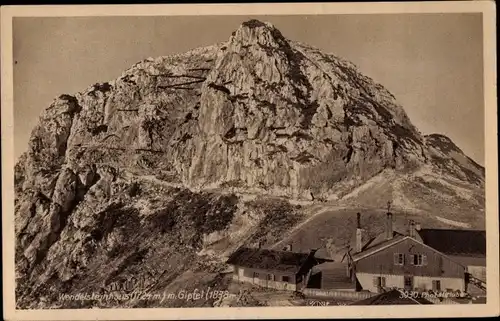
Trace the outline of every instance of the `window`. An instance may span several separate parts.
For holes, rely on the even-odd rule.
[[[253,278],[259,278],[259,273],[257,272],[253,272]]]
[[[386,278],[384,277],[374,277],[374,285],[377,287],[382,287],[382,288],[386,286]]]
[[[418,266],[422,266],[427,265],[427,259],[426,255],[418,254],[414,255],[411,255],[411,261],[413,265]]]
[[[440,280],[433,280],[432,283],[432,289],[435,291],[441,291],[441,285]]]
[[[268,274],[267,276],[267,280],[271,281],[275,281],[275,277],[274,274]]]
[[[394,264],[397,265],[404,265],[404,254],[400,253],[395,253],[394,256]]]
[[[404,279],[404,287],[407,288],[413,288],[413,277],[409,276],[405,276]]]
[[[290,282],[290,280],[289,276],[282,276],[282,281],[285,282]]]

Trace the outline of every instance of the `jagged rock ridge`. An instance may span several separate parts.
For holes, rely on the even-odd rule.
[[[110,264],[114,243],[133,232],[125,227],[133,223],[150,232],[149,220],[159,217],[179,226],[187,234],[176,238],[195,252],[204,246],[203,242],[253,219],[239,200],[205,193],[202,190],[255,192],[292,198],[336,200],[391,169],[398,177],[407,177],[424,168],[462,188],[481,191],[484,185],[484,169],[466,156],[449,139],[441,135],[424,136],[412,124],[395,97],[382,86],[362,74],[351,63],[313,47],[286,39],[273,25],[253,20],[245,23],[230,36],[228,42],[193,50],[183,54],[140,61],[116,80],[91,86],[76,95],[61,95],[43,113],[30,138],[29,148],[16,165],[15,173],[16,202],[16,273],[27,292],[18,292],[25,305],[33,304],[33,293],[44,296],[43,284],[55,278],[54,284],[70,282],[92,270],[89,265],[96,264],[90,253]],[[193,227],[186,220],[161,216],[166,208],[180,216],[187,215],[184,207],[176,199],[199,199],[191,210],[205,214]],[[149,240],[164,247],[166,241],[171,248],[169,254],[175,256],[181,246],[167,236]],[[155,188],[164,181],[169,187],[149,197],[136,191],[148,187]],[[132,255],[147,256],[137,238],[130,244]],[[219,224],[208,232],[198,226],[214,219]],[[120,223],[117,217],[130,216],[130,222]],[[154,180],[154,186],[144,185],[143,179]],[[172,202],[158,202],[160,195]],[[99,226],[107,226],[105,233]]]

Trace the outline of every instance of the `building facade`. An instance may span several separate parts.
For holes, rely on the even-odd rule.
[[[309,253],[297,253],[289,251],[279,251],[263,249],[255,249],[242,247],[230,256],[226,263],[233,267],[233,280],[239,282],[244,282],[263,287],[291,291],[298,291],[306,287],[310,276],[312,267],[317,264],[313,250]]]
[[[233,281],[246,282],[263,287],[281,290],[288,290],[295,291],[300,288],[301,283],[300,276],[298,276],[293,273],[288,273],[284,271],[269,270],[238,266],[234,266],[233,275]]]
[[[359,253],[353,257],[354,263],[354,273],[363,290],[374,292],[381,292],[385,288],[396,288],[411,291],[457,291],[464,292],[466,288],[465,279],[466,267],[430,247],[408,236],[399,237],[363,252]]]
[[[418,225],[411,221],[407,235],[393,231],[392,222],[392,213],[387,213],[385,231],[367,244],[356,246],[357,251],[348,257],[350,268],[358,286],[357,290],[366,290],[372,292],[382,292],[388,289],[393,288],[409,291],[456,291],[463,292],[467,291],[468,275],[468,269],[466,264],[456,257],[448,255],[425,243],[419,235]],[[358,218],[358,229],[360,229]]]

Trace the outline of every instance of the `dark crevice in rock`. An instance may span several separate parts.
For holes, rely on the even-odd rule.
[[[334,143],[334,141],[332,139],[328,138],[327,138],[323,140],[325,143],[333,145]]]
[[[231,94],[229,89],[222,85],[218,85],[212,82],[208,84],[208,87],[211,88],[215,89],[219,91],[221,91],[228,95],[230,95]]]
[[[319,104],[315,101],[314,102],[308,103],[302,111],[303,119],[300,125],[304,128],[309,128],[311,124],[313,118],[316,113],[318,108],[319,108]]]
[[[343,122],[344,127],[346,131],[349,131],[350,128],[356,126],[360,125],[360,123],[356,116],[354,115],[345,114]]]
[[[158,88],[168,89],[185,90],[196,90],[199,88],[185,87],[180,86],[170,87],[163,87],[159,86]]]
[[[263,165],[261,160],[260,159],[256,159],[255,158],[254,163],[257,167],[262,167],[262,165]]]
[[[191,134],[187,133],[186,133],[181,137],[180,142],[183,142],[184,143],[190,139],[192,139],[193,138]]]
[[[346,142],[347,151],[346,155],[342,158],[345,164],[346,164],[350,163],[352,156],[354,152],[353,145],[353,139],[352,134],[353,136],[352,130],[349,130],[348,132],[347,143]]]
[[[63,94],[58,97],[59,99],[64,100],[68,103],[69,107],[67,112],[66,113],[73,117],[82,110],[82,106],[79,103],[76,97],[71,95]]]
[[[137,85],[136,81],[131,79],[133,77],[130,75],[126,75],[120,79],[122,80],[122,81],[131,85],[137,86],[135,85]]]
[[[190,68],[186,70],[193,71],[209,71],[212,69],[208,68]]]
[[[116,111],[125,112],[137,112],[140,110],[137,108],[135,109],[116,109]]]
[[[190,78],[197,79],[203,81],[207,80],[206,79],[206,77],[199,76],[186,74],[182,74],[176,75],[171,74],[167,75],[157,75],[156,77],[174,78]]]
[[[236,129],[233,125],[223,136],[224,139],[231,139],[235,137],[236,135]]]
[[[205,81],[205,79],[200,79],[202,80],[196,80],[188,82],[177,83],[168,85],[158,85],[157,88],[168,89],[168,88],[181,89],[195,89],[191,87],[185,87],[188,85],[194,84],[201,83]]]
[[[269,146],[274,148],[273,150],[268,152],[268,155],[271,156],[281,152],[282,153],[287,153],[288,151],[286,147],[282,145],[269,144]]]
[[[160,150],[150,149],[140,148],[136,148],[133,150],[143,152],[148,152],[158,154],[162,154],[166,153],[166,151]],[[120,148],[118,149],[122,150],[126,150],[128,149]],[[111,147],[110,149],[112,149]]]
[[[392,129],[397,138],[396,139],[413,141],[417,146],[422,144],[421,140],[417,138],[411,130],[396,123],[392,126]]]
[[[258,105],[259,107],[263,107],[268,109],[275,114],[276,114],[276,104],[265,100],[261,100],[257,98],[256,97],[256,101],[258,101]]]
[[[291,159],[297,162],[302,164],[306,164],[311,162],[316,159],[314,156],[309,153],[305,151],[299,153],[299,155]]]
[[[51,199],[43,193],[41,191],[37,191],[35,195],[35,197],[39,199],[41,201],[48,204],[51,203]]]
[[[110,134],[108,135],[102,139],[101,138],[101,143],[102,143],[112,137],[115,137],[119,139],[121,138],[117,136],[119,135],[114,134]]]
[[[193,119],[193,115],[192,112],[188,112],[184,118],[184,123],[186,123]]]
[[[350,163],[352,157],[354,150],[353,152],[353,148],[352,146],[348,146],[347,154],[343,157],[343,159],[346,164]]]
[[[105,83],[98,83],[94,84],[94,90],[99,91],[105,93],[112,90],[112,86],[107,82],[103,82]]]
[[[299,139],[304,140],[312,141],[314,138],[309,134],[305,133],[301,131],[296,131],[291,134],[284,134],[286,133],[280,134],[275,134],[276,136],[276,138],[291,138],[295,137]]]
[[[248,98],[248,94],[246,93],[242,94],[239,94],[230,96],[229,99],[231,102],[235,102],[239,100],[249,99]]]
[[[89,128],[89,132],[94,136],[96,136],[102,133],[103,133],[107,132],[108,128],[108,126],[104,124],[102,124],[94,128]]]

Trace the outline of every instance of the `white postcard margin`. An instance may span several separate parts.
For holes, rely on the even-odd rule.
[[[280,4],[244,4],[134,5],[81,6],[77,5],[55,6],[1,6],[1,109],[2,181],[3,293],[5,320],[133,320],[147,319],[151,320],[168,319],[233,319],[328,318],[462,317],[498,316],[500,312],[499,277],[498,182],[497,133],[496,56],[495,3],[491,1],[443,1],[439,2],[375,3],[310,3]],[[301,307],[210,308],[101,309],[15,310],[14,227],[14,149],[12,23],[12,17],[99,16],[156,16],[235,15],[379,14],[418,13],[462,13],[474,12],[483,13],[484,90],[485,119],[486,219],[487,249],[487,303],[483,305],[426,305],[404,306],[347,306]]]

